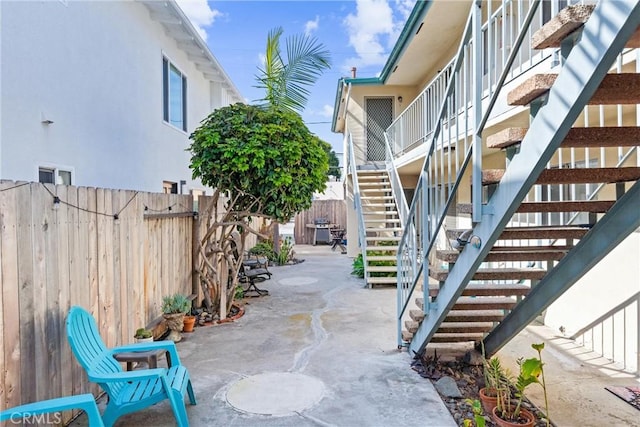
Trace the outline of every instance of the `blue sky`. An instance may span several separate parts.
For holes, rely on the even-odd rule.
[[[351,67],[357,67],[358,77],[374,77],[380,72],[416,0],[365,0],[345,1],[329,0],[255,1],[233,0],[226,1],[176,0],[206,41],[211,50],[247,101],[251,102],[264,96],[262,91],[253,87],[265,47],[267,35],[270,29],[280,26],[284,28],[284,37],[305,32],[314,36],[331,51],[332,68],[324,74],[312,90],[307,106],[302,115],[310,130],[332,145],[335,152],[342,152],[342,136],[331,132],[331,121],[338,79],[343,76],[349,76]]]

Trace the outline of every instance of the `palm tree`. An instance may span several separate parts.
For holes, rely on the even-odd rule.
[[[310,91],[308,87],[314,85],[325,69],[330,69],[330,53],[316,38],[301,34],[286,38],[286,64],[284,61],[280,46],[280,38],[284,32],[281,26],[269,31],[267,41],[263,69],[259,67],[259,73],[256,77],[257,87],[265,90],[265,97],[259,100],[272,107],[289,109],[299,113],[305,108]],[[274,221],[273,236],[274,250],[277,254],[280,250],[279,237],[279,224]]]
[[[286,62],[284,61],[280,46],[280,38],[284,32],[281,26],[269,31],[267,41],[264,63],[264,68],[259,68],[259,73],[256,77],[257,83],[257,88],[265,89],[265,97],[259,100],[270,106],[285,108],[299,112],[304,109],[310,94],[309,86],[313,85],[325,70],[330,68],[330,53],[316,38],[302,34],[291,36],[286,39]]]

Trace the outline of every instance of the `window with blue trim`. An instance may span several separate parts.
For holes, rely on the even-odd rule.
[[[165,57],[163,57],[163,117],[164,121],[186,132],[187,128],[186,115],[187,111],[186,106],[187,102],[186,98],[187,86],[186,76]]]

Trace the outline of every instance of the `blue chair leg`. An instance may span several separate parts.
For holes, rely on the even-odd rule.
[[[187,389],[188,394],[191,405],[196,405],[197,403],[194,392],[192,386],[192,384],[190,380],[188,380]]]

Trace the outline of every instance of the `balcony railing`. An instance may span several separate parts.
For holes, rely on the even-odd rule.
[[[515,79],[552,55],[557,55],[549,51],[534,50],[529,44],[519,46],[506,75],[501,83],[500,78],[510,55],[515,47],[517,37],[523,27],[523,23],[534,0],[504,0],[496,6],[495,2],[482,2],[490,18],[482,26],[479,38],[481,47],[480,58],[482,65],[481,77],[482,84],[481,91],[483,98],[488,99],[499,86]],[[455,60],[451,60],[444,68],[407,107],[386,130],[392,151],[397,158],[429,142],[437,123],[440,110]],[[542,6],[537,9],[523,37],[527,40],[531,40],[533,34],[561,9],[570,4],[584,3],[584,0],[554,0],[542,2]],[[457,104],[461,113],[463,97],[470,98],[470,93],[457,92]],[[468,91],[473,86],[470,81],[465,87]]]

